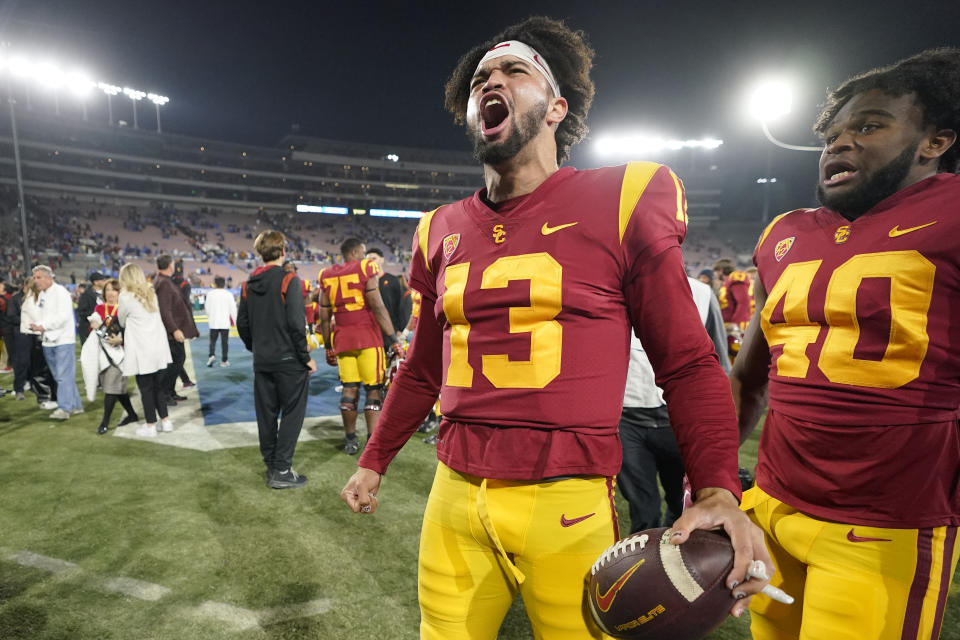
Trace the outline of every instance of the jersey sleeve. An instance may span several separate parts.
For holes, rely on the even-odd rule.
[[[364,281],[372,277],[376,276],[380,273],[380,269],[378,265],[374,260],[366,258],[361,261],[360,269],[361,273],[364,277]]]
[[[619,239],[626,264],[627,282],[632,281],[643,268],[643,261],[638,258],[655,256],[672,247],[679,247],[686,235],[688,217],[684,187],[679,178],[666,166],[649,162],[634,162],[626,165],[621,185],[619,205]]]
[[[435,272],[437,265],[431,265],[431,254],[430,233],[432,223],[439,208],[425,214],[421,219],[413,238],[412,255],[408,280],[411,288],[415,289],[429,298],[437,299]]]

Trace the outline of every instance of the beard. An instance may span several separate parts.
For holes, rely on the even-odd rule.
[[[537,135],[547,113],[548,106],[546,101],[541,101],[533,106],[529,111],[517,118],[514,129],[507,139],[499,142],[485,140],[482,134],[473,128],[468,128],[468,134],[474,146],[474,157],[481,163],[495,166],[514,158],[527,143]]]
[[[816,191],[817,199],[820,204],[833,210],[852,221],[865,213],[878,203],[898,191],[910,172],[919,144],[914,144],[906,149],[889,163],[875,172],[859,186],[840,194],[828,194],[819,182]]]

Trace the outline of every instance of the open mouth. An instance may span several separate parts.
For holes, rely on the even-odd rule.
[[[510,111],[505,99],[501,96],[496,94],[490,94],[483,98],[480,106],[481,124],[481,133],[486,137],[490,138],[496,136],[505,128]]]
[[[822,183],[825,187],[840,185],[853,179],[858,171],[852,163],[838,160],[827,163],[823,168]]]

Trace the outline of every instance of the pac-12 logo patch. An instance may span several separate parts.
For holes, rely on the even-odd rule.
[[[851,229],[849,225],[844,225],[839,227],[835,230],[835,234],[834,239],[836,244],[840,244],[845,243],[848,239],[851,233]]]
[[[442,241],[442,250],[444,259],[449,259],[459,245],[460,237],[460,233],[445,236]]]
[[[795,236],[780,240],[775,247],[774,256],[779,263],[784,258],[795,242]]]

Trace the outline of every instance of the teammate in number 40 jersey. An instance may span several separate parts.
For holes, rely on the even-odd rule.
[[[802,608],[788,608],[759,595],[751,607],[754,639],[810,637],[808,629],[829,630],[829,637],[888,638],[936,638],[960,547],[955,539],[960,518],[960,445],[957,420],[960,395],[960,178],[956,174],[960,125],[960,49],[930,51],[849,80],[831,95],[815,129],[824,137],[818,192],[822,208],[788,212],[773,221],[762,234],[753,257],[758,270],[756,313],[730,377],[744,438],[757,422],[769,390],[769,407],[759,449],[756,486],[744,495],[743,506],[766,532],[779,573],[774,579],[790,594],[805,594]]]
[[[728,582],[744,597],[764,586],[762,581],[743,582],[753,557],[768,560],[761,533],[738,507],[736,421],[727,383],[691,296],[680,251],[687,220],[682,182],[666,167],[648,162],[588,171],[559,168],[571,144],[585,135],[584,119],[594,91],[589,76],[592,53],[580,35],[547,18],[531,18],[464,55],[447,86],[447,107],[464,122],[484,168],[486,187],[471,197],[423,216],[414,239],[409,283],[422,294],[422,311],[414,344],[389,393],[380,424],[341,495],[355,512],[374,513],[382,472],[426,416],[439,392],[443,420],[437,436],[438,468],[424,518],[418,574],[422,638],[493,638],[518,589],[538,637],[590,637],[600,634],[582,610],[584,578],[593,562],[616,536],[612,481],[620,466],[621,449],[617,431],[626,376],[631,329],[644,341],[671,409],[671,418],[698,498],[674,526],[674,543],[684,543],[692,529],[725,526],[739,552]]]

